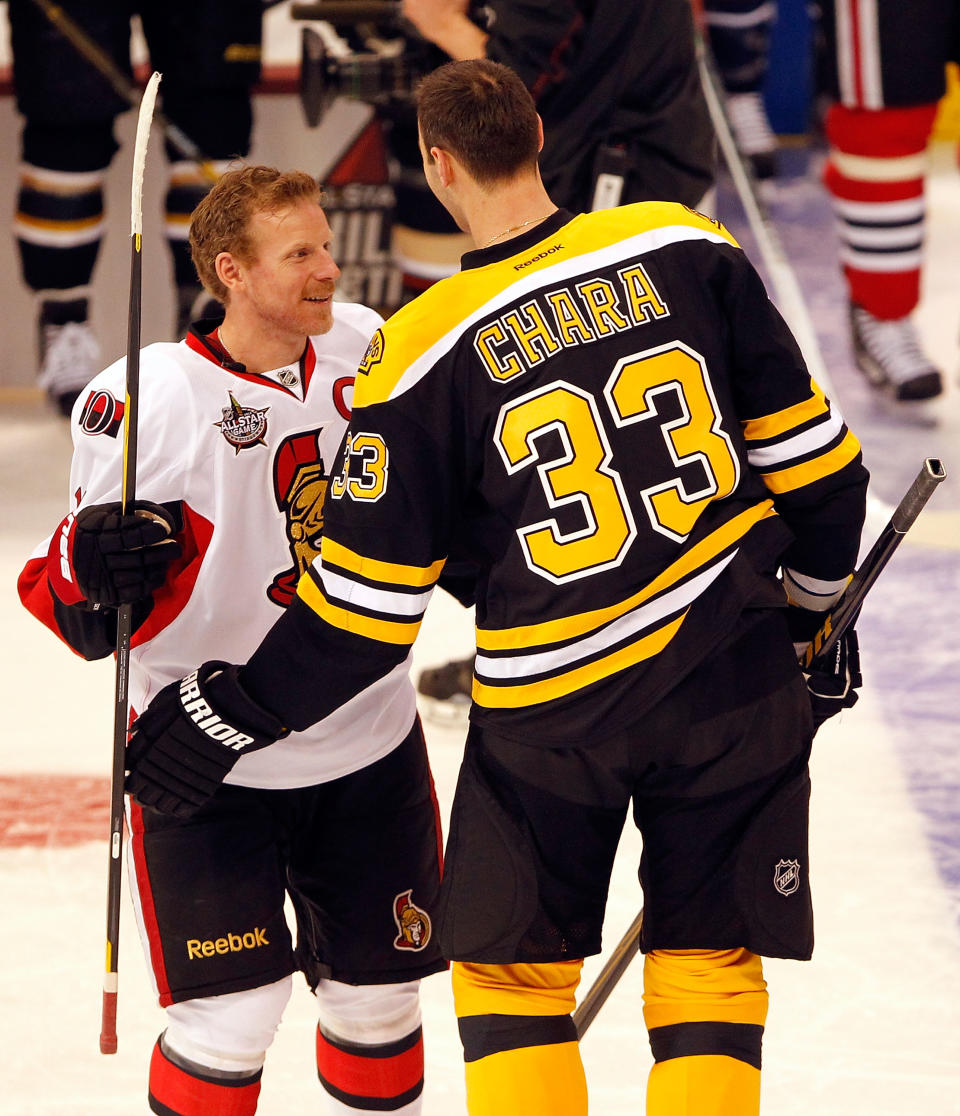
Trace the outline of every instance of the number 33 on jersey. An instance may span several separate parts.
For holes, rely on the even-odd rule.
[[[864,476],[858,445],[839,412],[810,379],[797,346],[749,263],[725,229],[679,205],[646,203],[572,218],[561,211],[539,228],[540,241],[518,238],[514,255],[470,252],[459,275],[426,292],[392,318],[374,338],[357,378],[353,419],[331,495],[322,555],[301,585],[301,597],[323,620],[385,644],[411,644],[446,558],[471,559],[479,570],[475,695],[479,717],[491,720],[538,705],[540,726],[549,702],[568,718],[567,697],[606,694],[601,706],[652,701],[665,673],[684,672],[719,642],[727,621],[748,603],[774,604],[776,557],[791,543],[791,520],[802,519],[834,492],[835,512]],[[824,529],[815,565],[820,576],[851,562],[850,555],[830,553],[830,532]]]

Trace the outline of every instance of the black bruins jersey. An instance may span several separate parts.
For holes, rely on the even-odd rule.
[[[615,731],[643,712],[724,640],[745,609],[785,605],[776,569],[789,567],[797,584],[827,595],[839,593],[855,563],[868,481],[857,440],[834,405],[809,377],[797,346],[742,251],[723,226],[678,204],[644,203],[573,217],[563,210],[508,244],[467,254],[460,273],[438,284],[393,316],[373,338],[357,377],[352,420],[331,482],[321,554],[300,581],[297,600],[246,669],[252,690],[292,723],[321,714],[408,653],[445,562],[472,562],[477,571],[474,718],[504,733],[549,743]],[[311,684],[302,681],[304,640],[323,666]]]

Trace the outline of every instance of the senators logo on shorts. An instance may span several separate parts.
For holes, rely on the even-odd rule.
[[[395,949],[419,951],[425,948],[431,937],[431,923],[427,913],[411,902],[412,888],[396,896],[393,906],[394,920],[399,932],[393,943]]]
[[[266,445],[264,439],[267,428],[266,412],[269,408],[258,409],[245,407],[239,404],[232,392],[228,392],[230,406],[222,409],[222,419],[214,424],[219,427],[227,442],[235,448],[235,453],[239,454],[240,450],[259,445]]]
[[[92,436],[104,434],[113,438],[117,437],[123,418],[125,408],[123,403],[119,401],[108,391],[102,389],[91,391],[83,407],[79,421],[80,429],[86,434]]]
[[[781,859],[776,863],[774,871],[774,885],[777,891],[786,896],[793,894],[799,888],[800,880],[800,867],[798,859],[790,860]]]
[[[289,605],[295,595],[299,579],[319,553],[324,519],[323,505],[329,479],[319,449],[320,430],[291,435],[282,442],[275,456],[273,473],[274,493],[278,508],[285,513],[285,524],[292,566],[276,576],[267,591],[269,599],[282,607]]]
[[[359,366],[359,372],[363,374],[369,374],[373,367],[382,360],[384,352],[384,340],[382,330],[378,329],[370,341]]]

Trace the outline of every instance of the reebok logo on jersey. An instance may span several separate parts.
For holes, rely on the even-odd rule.
[[[239,731],[225,722],[217,715],[200,694],[199,686],[196,681],[198,672],[195,671],[181,680],[179,693],[183,709],[203,732],[214,740],[226,747],[240,751],[248,744],[252,743],[254,738]]]
[[[187,952],[189,960],[207,958],[219,954],[225,954],[270,945],[264,928],[256,927],[251,931],[240,934],[228,932],[226,936],[215,939],[190,939],[186,941]]]
[[[545,258],[553,254],[558,251],[563,249],[563,245],[558,243],[530,258],[514,266],[514,270],[521,270],[540,260]]]

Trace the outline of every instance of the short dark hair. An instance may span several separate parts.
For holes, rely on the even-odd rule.
[[[538,119],[533,99],[519,77],[507,66],[485,59],[447,62],[421,80],[417,89],[418,121],[426,153],[435,145],[453,154],[481,185],[514,177],[517,173],[536,164],[539,151]]]
[[[228,292],[216,273],[216,258],[222,252],[228,252],[250,263],[252,248],[248,224],[254,215],[261,212],[274,212],[303,200],[322,202],[322,191],[317,180],[303,171],[282,171],[276,168],[262,165],[244,165],[227,170],[198,205],[191,216],[189,240],[192,259],[203,287],[220,302],[227,303]]]

